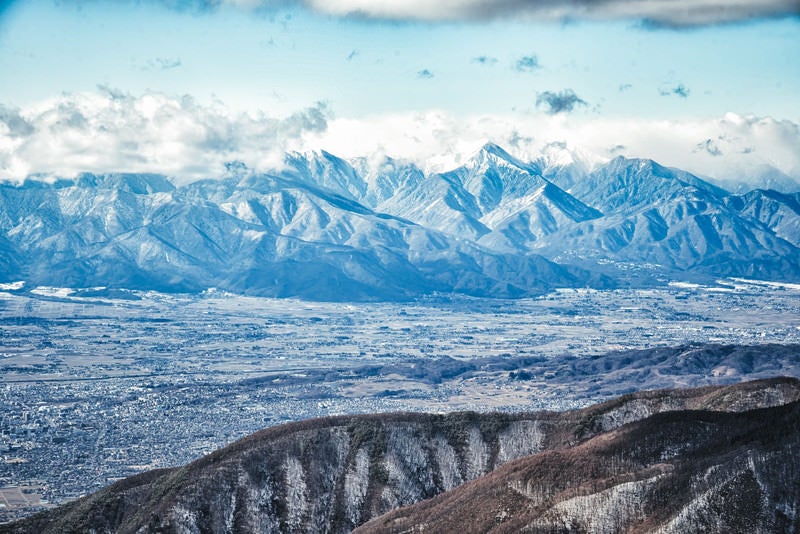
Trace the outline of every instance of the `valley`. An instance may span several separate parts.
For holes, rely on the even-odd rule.
[[[6,284],[0,294],[0,332],[4,341],[0,362],[0,433],[3,442],[0,485],[30,487],[47,502],[58,503],[100,488],[119,478],[153,468],[181,465],[262,428],[318,416],[410,410],[439,413],[460,410],[517,412],[544,409],[561,410],[580,407],[634,390],[730,383],[782,375],[800,377],[800,288],[794,285],[722,278],[713,285],[674,283],[658,289],[603,290],[563,289],[537,298],[510,300],[442,296],[397,303],[327,303],[239,296],[213,290],[195,295],[134,291],[76,290]],[[29,509],[18,508],[7,513],[28,513]]]
[[[73,177],[33,176],[18,184],[0,183],[0,455],[0,513],[5,520],[78,497],[145,470],[182,465],[262,428],[315,417],[405,411],[441,413],[463,410],[500,413],[571,409],[639,390],[734,383],[749,379],[799,375],[800,318],[800,203],[797,194],[766,190],[732,193],[689,173],[648,159],[585,160],[565,148],[556,157],[522,161],[490,142],[452,169],[433,173],[401,159],[343,159],[325,151],[285,154],[283,166],[263,174],[233,161],[222,176],[181,184],[162,174],[84,173]]]

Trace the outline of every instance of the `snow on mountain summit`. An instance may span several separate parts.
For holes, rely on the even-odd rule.
[[[343,159],[327,152],[287,154],[284,168],[271,173],[255,173],[239,165],[226,178],[175,186],[165,176],[128,174],[82,175],[75,179],[46,182],[32,178],[21,185],[0,185],[0,282],[24,279],[35,285],[120,287],[188,291],[214,287],[245,293],[327,299],[407,298],[436,291],[486,296],[532,295],[553,287],[631,283],[629,265],[648,265],[637,270],[636,283],[654,283],[658,280],[736,275],[790,281],[800,281],[800,210],[797,195],[766,191],[735,195],[682,170],[665,167],[647,159],[615,158],[604,164],[590,163],[564,147],[550,147],[550,152],[529,164],[489,142],[460,166],[441,173],[426,173],[412,163],[386,157]],[[552,262],[564,260],[579,267]]]

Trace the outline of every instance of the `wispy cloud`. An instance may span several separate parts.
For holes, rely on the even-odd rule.
[[[498,63],[498,59],[494,57],[482,55],[473,58],[471,62],[476,63],[483,65],[493,65]]]
[[[765,167],[771,167],[795,178],[800,178],[800,122],[730,113],[723,116],[689,120],[685,119],[672,121],[626,118],[606,118],[588,115],[553,114],[522,122],[517,115],[483,115],[466,118],[435,111],[374,116],[367,119],[334,118],[330,120],[326,131],[309,136],[309,148],[323,148],[343,157],[387,154],[412,161],[431,171],[449,170],[462,163],[488,140],[493,140],[524,160],[534,160],[549,144],[558,143],[579,150],[599,163],[621,153],[628,157],[652,158],[664,165],[673,166],[701,175],[720,179],[757,180]],[[698,150],[698,140],[710,139],[724,157],[712,157],[704,150]]]
[[[146,61],[144,68],[146,70],[169,70],[177,68],[182,66],[182,62],[180,58],[167,58],[157,57]]]
[[[529,72],[537,70],[541,67],[539,63],[538,57],[535,55],[528,55],[520,58],[516,61],[514,65],[514,69],[520,72]]]
[[[437,2],[425,0],[385,0],[378,2],[371,0],[161,0],[166,4],[176,9],[195,11],[213,9],[225,5],[260,10],[296,5],[304,6],[323,13],[337,16],[392,20],[448,21],[457,20],[490,20],[500,18],[517,18],[533,20],[619,19],[640,19],[659,27],[687,27],[800,15],[800,4],[795,0],[630,0],[574,0],[567,2],[560,0],[452,0]]]
[[[586,106],[587,102],[577,96],[572,89],[566,89],[558,92],[545,91],[537,95],[536,103],[537,107],[543,106],[546,113],[551,114],[569,112],[573,111],[576,106]]]
[[[626,156],[649,158],[705,176],[744,180],[768,166],[795,178],[800,177],[800,124],[793,121],[729,113],[721,117],[674,121],[614,118],[557,113],[526,121],[516,114],[461,117],[438,111],[378,115],[360,118],[335,117],[323,103],[302,110],[282,119],[261,111],[237,113],[220,104],[205,106],[188,97],[174,97],[154,92],[136,96],[106,88],[92,93],[68,94],[21,109],[0,106],[0,179],[17,181],[35,172],[68,177],[79,172],[154,172],[166,174],[182,182],[225,175],[225,164],[235,160],[258,172],[281,167],[285,151],[325,149],[343,157],[388,155],[413,161],[430,170],[447,170],[459,164],[489,139],[513,150],[518,157],[533,160],[551,143],[561,143],[604,159],[622,151]]]
[[[702,151],[707,153],[712,156],[717,157],[724,155],[720,149],[715,141],[709,138],[701,142],[696,145],[696,151]]]
[[[681,83],[674,86],[663,86],[659,90],[660,96],[669,96],[674,95],[682,98],[686,98],[690,95],[691,91],[688,87]]]

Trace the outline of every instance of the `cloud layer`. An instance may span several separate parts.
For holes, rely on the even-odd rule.
[[[326,0],[162,0],[173,7],[192,5],[200,9],[225,4],[248,8],[265,9],[294,4],[301,4],[322,13],[340,16],[395,20],[443,21],[462,20],[486,20],[509,17],[537,20],[602,19],[642,19],[658,25],[682,27],[744,21],[761,18],[796,16],[800,13],[800,3],[794,0],[534,0]]]
[[[587,161],[601,162],[618,155],[649,158],[705,176],[742,181],[754,178],[770,168],[800,180],[800,123],[730,113],[716,118],[675,121],[600,118],[596,116],[539,113],[458,117],[439,111],[379,115],[365,118],[335,118],[322,103],[280,119],[262,113],[234,113],[222,105],[203,105],[188,97],[176,98],[157,93],[134,96],[105,88],[97,93],[63,95],[23,110],[0,106],[0,180],[21,181],[32,173],[68,177],[80,172],[153,172],[166,174],[180,182],[223,176],[231,161],[241,162],[251,169],[265,171],[281,168],[285,151],[324,149],[344,157],[387,155],[412,161],[429,171],[448,170],[460,164],[487,141],[497,142],[522,159],[532,160],[559,147],[583,154]]]
[[[31,174],[73,175],[80,172],[161,172],[183,181],[218,175],[224,170],[226,161],[240,160],[252,168],[273,168],[280,165],[286,151],[302,148],[304,136],[325,131],[329,118],[328,108],[320,104],[279,120],[263,113],[235,114],[223,106],[202,106],[189,97],[175,98],[157,93],[148,93],[137,97],[106,88],[97,93],[65,95],[22,111],[0,106],[0,180],[20,180]]]
[[[642,119],[613,119],[561,114],[529,114],[513,116],[480,116],[461,118],[439,111],[385,115],[364,119],[338,118],[330,121],[326,131],[308,138],[308,148],[323,148],[343,157],[386,154],[415,162],[428,171],[445,171],[460,165],[487,141],[498,143],[523,160],[534,160],[544,154],[552,154],[555,148],[580,155],[584,162],[599,164],[619,155],[654,159],[658,162],[722,181],[759,183],[765,174],[778,171],[800,181],[800,124],[792,121],[727,113],[722,117],[675,121],[658,121]]]

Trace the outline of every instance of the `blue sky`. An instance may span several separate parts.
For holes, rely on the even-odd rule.
[[[342,145],[341,136],[357,130],[362,137],[372,126],[383,144],[364,148],[404,151],[388,137],[413,135],[399,126],[387,127],[394,117],[434,116],[436,125],[495,124],[484,133],[476,131],[465,137],[500,136],[500,142],[523,130],[543,143],[541,129],[579,130],[592,123],[599,125],[669,121],[695,130],[732,113],[741,118],[774,121],[791,133],[800,120],[800,23],[794,3],[766,0],[776,11],[760,18],[725,12],[735,22],[708,20],[710,9],[690,15],[687,9],[665,14],[642,11],[640,0],[613,0],[614,12],[564,11],[560,2],[453,0],[444,3],[387,1],[385,11],[373,12],[365,0],[282,2],[279,9],[246,0],[225,2],[159,1],[26,0],[6,3],[0,14],[0,102],[7,117],[15,113],[36,131],[49,106],[56,110],[83,95],[125,94],[132,107],[148,94],[179,101],[188,97],[208,115],[234,117],[226,128],[239,128],[239,114],[281,121],[317,108],[326,116],[328,137],[301,131],[296,143],[282,143],[280,148],[303,148],[314,134],[316,143]],[[21,145],[19,129],[0,146],[0,173],[58,172],[51,163],[37,165],[35,151],[61,140],[57,137]],[[704,130],[685,144],[692,148],[705,141],[731,142],[723,127],[716,137]],[[765,158],[783,172],[794,172],[800,163]],[[524,125],[498,134],[498,123]],[[92,113],[84,99],[80,114],[88,118]],[[407,149],[401,156],[430,157]],[[550,5],[546,13],[534,5]],[[494,5],[508,6],[494,14]],[[358,9],[358,16],[340,15]],[[412,119],[406,128],[419,129]]]
[[[800,24],[794,19],[698,28],[687,30],[647,29],[635,20],[566,23],[528,22],[503,19],[486,22],[401,22],[342,19],[296,7],[263,13],[224,5],[212,11],[170,9],[162,3],[104,2],[54,2],[50,0],[31,0],[12,4],[3,17],[0,40],[0,71],[13,74],[14,82],[1,84],[0,101],[20,107],[63,91],[88,91],[100,84],[135,93],[152,90],[175,94],[190,94],[205,101],[215,97],[236,108],[260,108],[286,113],[321,100],[329,102],[336,112],[347,116],[436,108],[458,113],[494,113],[533,108],[538,92],[571,89],[589,104],[579,112],[668,118],[736,112],[797,119],[800,88]],[[523,68],[525,58],[534,58],[538,66]],[[687,92],[685,98],[673,92],[682,86]]]

